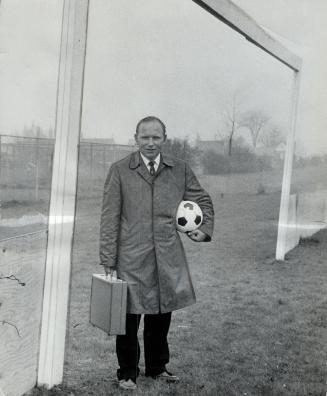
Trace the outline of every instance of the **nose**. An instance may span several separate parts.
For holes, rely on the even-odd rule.
[[[151,146],[153,146],[154,145],[153,138],[150,137],[148,141],[148,145]]]

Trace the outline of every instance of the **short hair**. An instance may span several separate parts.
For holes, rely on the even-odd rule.
[[[157,117],[153,116],[148,116],[142,119],[137,123],[136,130],[136,135],[138,135],[139,128],[142,123],[156,121],[160,124],[163,130],[164,137],[166,137],[166,127],[164,123]]]

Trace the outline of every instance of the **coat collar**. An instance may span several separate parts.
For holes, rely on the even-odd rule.
[[[141,158],[139,151],[132,153],[131,156],[129,167],[133,170],[134,170],[145,180],[150,184],[153,184],[155,179],[166,165],[170,167],[174,166],[174,161],[171,157],[164,155],[161,152],[161,158],[159,166],[155,176],[151,176],[144,162]]]
[[[140,156],[139,150],[131,154],[130,162],[129,166],[131,169],[135,169],[140,167],[143,162]],[[175,165],[173,158],[165,154],[161,153],[161,158],[160,165],[161,163],[163,164],[171,167]]]

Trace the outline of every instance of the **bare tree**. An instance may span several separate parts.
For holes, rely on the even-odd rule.
[[[25,125],[22,132],[24,137],[32,137],[30,138],[39,137],[48,137],[44,130],[37,124],[33,121],[31,125],[29,126],[27,126]]]
[[[269,149],[275,149],[280,143],[285,142],[285,137],[282,132],[279,126],[273,124],[263,132],[261,135],[259,139],[260,143],[265,147]]]
[[[180,139],[178,138],[171,139],[167,139],[164,146],[164,151],[168,154],[173,155],[178,158],[182,159],[192,165],[195,165],[197,162],[197,160],[200,156],[200,152],[198,148],[191,145],[187,139],[187,138]]]
[[[269,119],[269,117],[261,111],[260,110],[256,110],[254,111],[249,111],[243,114],[242,118],[240,122],[240,126],[248,129],[251,135],[253,147],[255,151],[256,147],[260,133],[263,129],[263,128],[267,123]]]
[[[232,96],[230,102],[221,113],[223,123],[225,126],[227,134],[226,138],[228,145],[228,155],[231,156],[232,154],[232,150],[233,140],[235,136],[235,132],[236,132],[239,126],[239,122],[241,117],[240,104],[240,94],[237,90]]]
[[[233,147],[236,148],[247,148],[248,146],[248,145],[245,138],[242,136],[240,135],[235,138],[234,137]]]

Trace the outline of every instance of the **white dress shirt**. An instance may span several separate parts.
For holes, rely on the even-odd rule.
[[[149,162],[152,161],[154,162],[154,166],[155,172],[157,172],[160,162],[160,152],[154,160],[150,160],[141,153],[140,154],[141,156],[143,161],[147,168],[150,173],[150,169]]]

